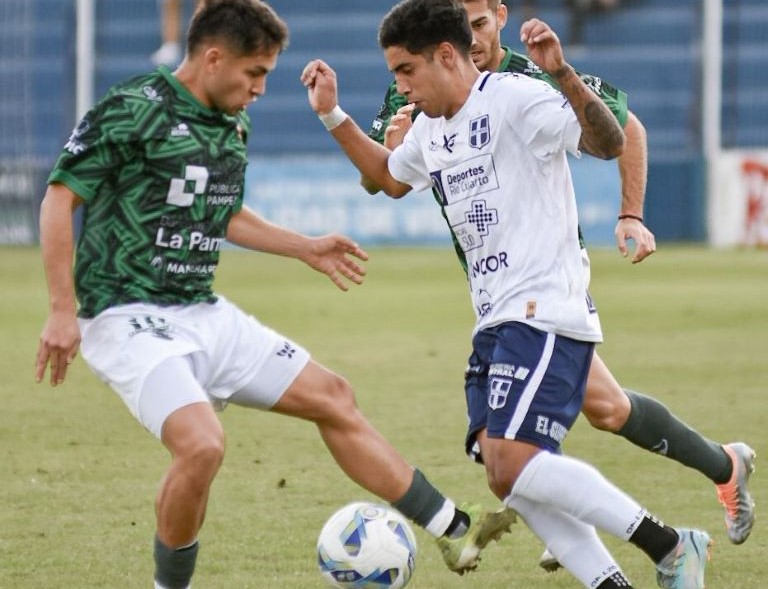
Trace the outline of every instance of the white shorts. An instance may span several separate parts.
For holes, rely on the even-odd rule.
[[[242,391],[238,399],[244,405],[268,409],[276,403],[310,360],[309,352],[289,339],[268,328],[221,296],[216,304],[203,303],[184,306],[162,306],[140,303],[127,304],[107,309],[94,318],[80,320],[82,356],[91,369],[120,396],[134,416],[148,429],[159,438],[163,420],[173,411],[191,403],[207,400],[218,409],[223,408],[232,395]],[[168,387],[161,391],[151,390],[151,398],[142,398],[146,378],[167,359],[185,357],[191,361],[172,365],[191,372],[200,387]]]

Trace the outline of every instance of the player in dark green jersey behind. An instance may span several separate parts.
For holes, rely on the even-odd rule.
[[[754,468],[755,452],[743,442],[721,445],[706,438],[685,424],[656,399],[621,387],[600,357],[595,351],[589,374],[585,399],[582,411],[593,427],[620,435],[642,448],[661,454],[699,471],[717,485],[717,495],[725,510],[725,520],[729,539],[736,544],[744,542],[750,534],[754,521],[754,503],[747,486],[749,477]],[[655,238],[642,222],[647,170],[646,131],[636,116],[627,109],[627,95],[598,77],[586,74],[579,74],[588,86],[599,95],[623,126],[626,137],[625,151],[618,159],[622,188],[621,208],[615,234],[620,253],[628,255],[627,239],[633,239],[636,245],[632,262],[640,262],[655,251]],[[541,79],[556,87],[555,81],[526,56],[501,44],[501,32],[508,19],[507,7],[499,0],[463,0],[473,32],[472,59],[480,71],[506,71]],[[409,125],[411,117],[415,115],[393,80],[386,92],[384,102],[373,122],[368,136],[392,148]],[[556,569],[558,564],[545,553],[541,565],[548,570]],[[380,189],[368,179],[362,176],[361,183],[372,195]]]
[[[250,126],[245,107],[264,93],[266,80],[288,40],[288,29],[272,9],[258,0],[207,0],[189,25],[186,58],[174,73],[163,67],[115,86],[81,119],[52,170],[40,215],[42,253],[49,293],[49,315],[41,335],[36,362],[36,378],[39,383],[49,368],[51,385],[61,384],[79,348],[90,368],[115,390],[139,422],[165,445],[172,458],[156,499],[155,588],[187,589],[193,575],[210,486],[224,457],[224,432],[215,411],[228,403],[263,409],[312,421],[340,467],[356,483],[390,503],[437,539],[448,567],[460,573],[476,567],[480,550],[507,530],[515,517],[511,509],[488,514],[475,504],[460,510],[402,458],[357,409],[350,384],[311,359],[306,349],[263,325],[211,289],[224,240],[246,248],[295,258],[329,277],[340,290],[362,282],[365,272],[355,259],[366,260],[368,255],[350,239],[336,234],[310,238],[270,223],[243,205],[244,172],[247,161],[246,142]],[[72,212],[83,206],[83,226],[74,252]]]

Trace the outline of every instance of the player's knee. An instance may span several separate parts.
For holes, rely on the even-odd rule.
[[[619,431],[626,422],[629,414],[630,405],[622,391],[620,394],[623,399],[616,395],[605,396],[590,402],[585,402],[582,411],[592,427],[602,431],[615,432]]]
[[[212,480],[224,460],[225,446],[223,432],[209,432],[198,436],[191,440],[175,453],[174,459],[182,468],[186,468],[190,472],[196,473],[202,479]]]
[[[631,405],[629,399],[622,389],[620,385],[599,356],[595,355],[590,369],[582,412],[593,427],[602,431],[616,432],[626,423],[631,409]]]
[[[516,479],[513,477],[493,477],[489,476],[488,480],[490,489],[495,496],[500,500],[503,500],[510,495],[511,491]]]
[[[517,479],[516,474],[507,469],[491,467],[486,466],[486,471],[489,488],[498,499],[503,500],[511,493],[512,487]]]
[[[327,383],[325,389],[325,401],[320,419],[334,421],[350,419],[358,412],[355,394],[349,382],[341,376],[336,374],[332,374]]]

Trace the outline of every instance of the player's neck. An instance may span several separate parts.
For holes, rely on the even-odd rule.
[[[204,106],[208,108],[212,108],[212,103],[204,90],[204,86],[202,82],[202,73],[199,64],[187,58],[185,58],[177,69],[173,72],[173,76],[177,79],[182,86]]]
[[[506,50],[500,46],[489,63],[485,71],[493,72],[497,72],[501,64],[506,56]]]
[[[470,68],[461,71],[460,80],[455,86],[455,90],[453,94],[453,99],[450,103],[443,116],[448,120],[458,113],[467,101],[476,81],[481,74],[477,68],[472,64]]]

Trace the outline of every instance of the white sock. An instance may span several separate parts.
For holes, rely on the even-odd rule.
[[[535,502],[546,504],[583,522],[605,531],[625,541],[630,537],[644,517],[647,511],[633,499],[610,482],[591,465],[571,457],[544,452],[540,452],[525,467],[514,484],[510,495],[505,501],[509,506],[509,498],[522,497]]]
[[[441,537],[446,531],[453,520],[456,511],[456,507],[453,501],[446,498],[441,508],[429,522],[425,528],[426,531],[436,538]]]
[[[154,583],[154,589],[166,589],[165,587],[161,585],[155,580]],[[189,585],[184,589],[191,589],[191,585]]]
[[[586,587],[593,588],[598,586],[609,577],[620,571],[620,568],[597,535],[595,528],[549,506],[518,496],[510,496],[507,501],[508,506],[515,509],[528,526],[546,545],[549,550],[558,561]]]

